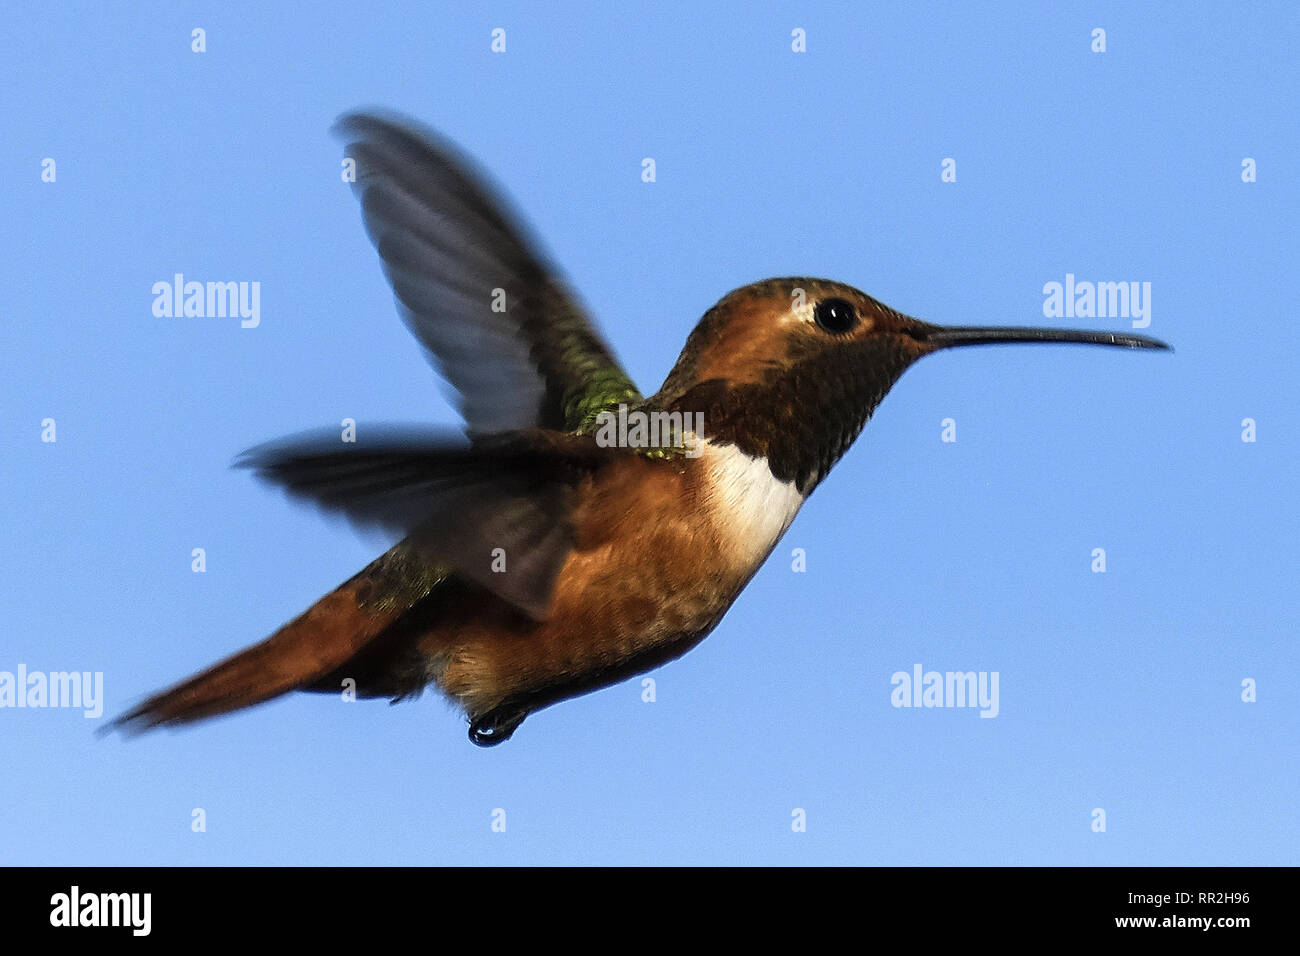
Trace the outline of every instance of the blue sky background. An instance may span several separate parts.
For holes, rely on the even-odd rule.
[[[434,5],[18,4],[0,41],[6,136],[0,138],[0,400],[3,449],[0,669],[103,671],[108,708],[101,722],[67,710],[0,710],[0,862],[52,864],[825,863],[966,864],[1297,864],[1300,843],[1296,377],[1297,13],[1295,5],[965,4],[747,4],[706,12],[694,5]],[[434,695],[400,706],[300,695],[195,729],[125,741],[93,730],[142,696],[265,636],[369,561],[379,549],[229,469],[234,454],[265,439],[342,420],[457,421],[395,310],[327,130],[337,114],[365,104],[398,108],[453,136],[495,174],[580,291],[635,380],[655,389],[699,315],[729,289],[775,274],[832,276],[932,322],[1042,324],[1043,283],[1078,278],[1152,282],[1153,333],[1177,347],[1174,355],[1060,347],[983,348],[931,357],[908,372],[716,632],[695,651],[655,673],[658,701],[643,704],[639,679],[538,713],[499,749],[470,746],[462,719]],[[891,708],[890,675],[914,666],[999,672],[1001,714]],[[151,285],[179,271],[195,279],[260,281],[262,320],[154,318]],[[1128,329],[1123,318],[1045,322]],[[190,572],[191,548],[207,548],[207,573]],[[507,29],[507,53],[489,52],[492,28]],[[952,416],[959,441],[941,444],[939,421]],[[807,574],[791,573],[793,547],[807,549]],[[958,182],[940,183],[943,158],[956,158]],[[1258,161],[1258,183],[1241,182],[1243,157]],[[1090,52],[1092,28],[1107,30],[1107,53]],[[1090,572],[1094,547],[1106,548],[1108,573]],[[807,30],[807,54],[789,50],[794,27]],[[44,417],[57,420],[57,444],[39,440]],[[207,53],[190,52],[194,26],[207,30]],[[57,160],[57,182],[40,181],[42,158]],[[791,832],[792,809],[807,810],[807,833]],[[1258,702],[1240,701],[1244,678],[1258,681]],[[1258,442],[1241,442],[1244,417],[1258,422]],[[645,156],[657,160],[657,183],[639,178]],[[190,832],[193,808],[207,811],[207,832]],[[493,808],[506,809],[506,833],[490,830]]]

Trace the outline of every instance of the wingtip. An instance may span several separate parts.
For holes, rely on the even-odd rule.
[[[431,128],[410,116],[389,108],[374,106],[369,106],[347,111],[339,115],[330,127],[331,134],[342,139],[365,139],[379,133],[387,135],[415,135],[440,140]]]
[[[382,116],[386,111],[367,107],[347,111],[338,115],[330,127],[330,134],[339,137],[347,137],[353,135],[359,129],[376,122],[383,122]]]
[[[231,469],[257,472],[263,470],[268,454],[275,450],[278,443],[274,441],[260,443],[245,449],[235,455],[230,464]]]

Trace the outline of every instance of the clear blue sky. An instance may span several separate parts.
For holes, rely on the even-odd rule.
[[[0,46],[3,256],[0,260],[0,436],[3,440],[0,671],[102,671],[107,713],[0,708],[0,862],[74,864],[692,863],[1297,864],[1300,843],[1296,377],[1297,15],[1295,5],[914,5],[746,4],[704,13],[691,4],[490,7],[223,4],[31,5],[12,10]],[[656,388],[700,314],[730,288],[773,275],[831,276],[932,322],[1132,326],[1127,319],[1043,320],[1043,284],[1065,278],[1152,283],[1152,333],[1174,344],[1174,355],[1063,347],[998,347],[936,355],[909,371],[717,630],[696,651],[656,672],[657,702],[643,704],[639,679],[534,715],[499,749],[473,748],[460,718],[436,696],[395,707],[302,695],[189,731],[125,740],[92,731],[142,696],[263,637],[369,561],[380,549],[228,468],[236,452],[267,439],[344,419],[456,422],[440,386],[398,318],[327,130],[338,113],[366,104],[409,112],[459,141],[497,176],[574,282],[638,383]],[[153,316],[151,286],[173,276],[261,282],[261,323]],[[914,667],[999,673],[999,713],[891,707],[891,675]],[[207,573],[190,572],[193,547],[206,548]],[[207,53],[191,53],[191,28],[205,28]],[[940,442],[940,421],[957,420],[957,443]],[[641,182],[642,158],[656,159],[657,183]],[[792,29],[807,30],[807,53],[791,52]],[[489,51],[494,27],[506,29],[506,53]],[[794,547],[807,550],[807,573],[791,572]],[[1107,573],[1091,572],[1093,548],[1106,549]],[[193,808],[206,811],[207,832],[190,832]],[[44,418],[56,420],[57,443],[40,441]],[[1090,52],[1095,27],[1106,29],[1106,53]],[[1257,183],[1242,182],[1243,158],[1257,161]],[[1257,421],[1257,442],[1242,442],[1242,419]],[[806,810],[807,832],[791,832],[793,809]],[[506,833],[491,832],[493,809],[506,810]],[[958,181],[939,181],[950,156]]]

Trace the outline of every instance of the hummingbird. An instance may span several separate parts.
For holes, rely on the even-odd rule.
[[[127,731],[190,724],[300,691],[404,700],[432,686],[464,710],[473,744],[499,745],[534,711],[644,673],[691,650],[714,629],[898,379],[916,360],[941,350],[1006,343],[1074,343],[1137,349],[1168,349],[1163,342],[1134,334],[1044,328],[939,326],[911,317],[844,283],[816,278],[771,278],[735,289],[702,315],[659,391],[645,398],[623,370],[563,278],[486,175],[450,141],[411,120],[392,114],[353,112],[336,123],[356,172],[353,188],[402,318],[453,391],[465,424],[462,433],[396,424],[359,429],[355,441],[343,442],[338,431],[307,433],[252,448],[235,462],[292,496],[399,542],[270,637],[147,699],[114,722]],[[664,428],[635,427],[649,418]]]

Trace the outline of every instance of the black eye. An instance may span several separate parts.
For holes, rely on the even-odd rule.
[[[819,301],[815,309],[815,321],[820,327],[834,334],[842,334],[851,330],[857,324],[857,316],[854,307],[845,300],[836,298]]]

